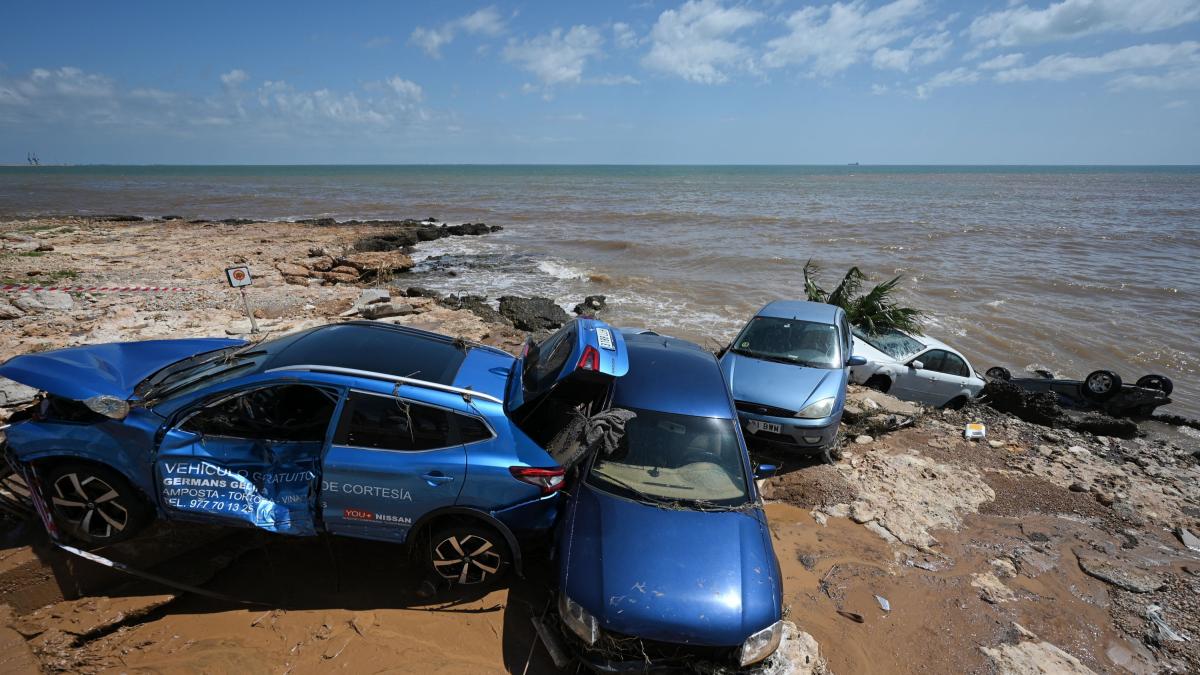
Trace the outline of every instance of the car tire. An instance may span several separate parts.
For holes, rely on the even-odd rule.
[[[992,379],[1003,381],[1010,381],[1012,376],[1010,371],[1002,367],[997,366],[986,369],[985,376]]]
[[[150,520],[152,513],[142,494],[116,471],[100,465],[80,462],[66,462],[52,467],[46,472],[43,490],[55,524],[72,541],[90,547],[112,544],[129,539],[142,529]]]
[[[441,526],[432,531],[429,541],[428,565],[436,576],[452,586],[477,586],[491,584],[503,579],[513,565],[513,557],[509,547],[503,536],[493,528],[469,522]]]
[[[888,393],[892,384],[891,379],[884,375],[873,375],[868,378],[864,384],[865,387],[885,393]]]
[[[821,449],[820,453],[823,463],[832,465],[843,459],[844,455],[840,441],[840,437],[837,437],[832,444],[826,446]]]
[[[1170,378],[1162,375],[1152,374],[1141,376],[1136,382],[1136,386],[1139,387],[1153,389],[1161,391],[1165,395],[1169,396],[1173,391],[1173,383]]]
[[[953,398],[944,404],[943,408],[951,410],[960,410],[967,404],[968,400],[967,396],[960,395]]]
[[[1095,402],[1101,402],[1109,400],[1121,390],[1122,384],[1121,378],[1114,372],[1106,370],[1097,370],[1088,374],[1081,387],[1081,392],[1085,399]]]

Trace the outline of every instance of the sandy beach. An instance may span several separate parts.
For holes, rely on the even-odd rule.
[[[1174,529],[1200,530],[1200,445],[1194,429],[1144,425],[1140,436],[1120,438],[1035,426],[983,406],[931,412],[876,393],[854,391],[845,422],[846,459],[833,467],[793,457],[775,458],[785,469],[762,485],[776,550],[783,568],[788,619],[803,631],[811,663],[779,662],[779,672],[892,673],[1030,672],[1033,663],[1054,664],[1063,672],[1193,672],[1200,667],[1200,553],[1183,548]],[[51,549],[33,525],[4,520],[5,542],[0,558],[0,601],[11,607],[0,630],[10,668],[81,672],[233,670],[271,672],[363,671],[387,667],[416,672],[557,672],[528,621],[548,607],[547,564],[507,587],[476,596],[423,598],[405,580],[405,564],[394,547],[338,538],[292,539],[245,531],[166,526],[108,552],[112,557],[252,603],[244,605],[205,598],[120,576]],[[182,290],[140,292],[60,291],[7,292],[0,300],[0,359],[26,352],[107,341],[229,335],[252,338],[240,297],[224,280],[226,266],[248,264],[255,278],[248,295],[265,336],[368,315],[516,350],[527,334],[484,299],[430,297],[405,277],[426,240],[454,237],[418,223],[127,222],[56,217],[0,224],[3,284],[59,288],[168,287]],[[1172,629],[1194,637],[1190,643],[1164,638],[1146,612],[1153,605]],[[967,421],[987,422],[988,440],[971,442],[961,437]],[[378,237],[401,247],[392,251],[356,251]],[[6,385],[2,404],[12,406],[26,393]],[[490,236],[490,228],[459,228],[463,236]],[[895,415],[914,420],[900,429],[886,420]]]

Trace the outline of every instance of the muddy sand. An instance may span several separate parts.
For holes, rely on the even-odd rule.
[[[1176,528],[1200,532],[1200,442],[1190,429],[1150,429],[1138,438],[1119,439],[1031,425],[978,405],[958,411],[928,411],[873,393],[854,391],[844,437],[846,457],[834,467],[763,451],[760,458],[783,466],[762,488],[784,578],[787,618],[818,646],[818,658],[771,664],[774,672],[892,673],[1193,672],[1200,670],[1200,554],[1181,545]],[[52,549],[34,523],[5,517],[0,552],[0,671],[323,672],[558,673],[535,636],[529,619],[548,610],[550,562],[537,562],[506,587],[477,595],[421,597],[409,564],[396,546],[339,538],[293,539],[250,531],[165,525],[103,552],[113,559],[238,600],[217,599],[141,581]],[[515,349],[525,336],[487,302],[408,297],[403,248],[362,259],[355,247],[361,240],[414,230],[415,225],[140,222],[46,219],[0,224],[0,276],[5,284],[85,287],[170,286],[188,290],[162,293],[28,292],[0,296],[0,357],[95,341],[242,334],[249,330],[239,297],[224,284],[224,267],[247,263],[256,277],[250,295],[264,330],[275,333],[367,314]],[[990,430],[985,441],[965,441],[961,430],[967,421],[984,421]],[[0,405],[19,404],[27,392],[0,381]],[[889,414],[914,422],[895,431]]]

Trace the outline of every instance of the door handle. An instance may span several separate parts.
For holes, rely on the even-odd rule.
[[[453,476],[447,476],[439,471],[433,471],[420,476],[432,487],[436,487],[454,480]]]

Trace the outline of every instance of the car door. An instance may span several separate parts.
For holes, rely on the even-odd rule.
[[[433,402],[363,391],[351,390],[344,404],[330,448],[323,460],[320,505],[325,528],[332,533],[390,541],[403,541],[412,525],[425,513],[455,504],[466,477],[466,453],[453,422],[454,411]],[[434,399],[444,398],[447,405],[451,395],[438,392],[420,392]]]
[[[961,359],[942,349],[934,348],[910,359],[908,371],[913,400],[935,406],[943,405],[956,393],[961,390],[959,377],[946,372],[948,359],[953,359],[950,367],[957,371],[956,362],[961,364]],[[912,361],[920,361],[924,368],[916,369],[911,367]]]
[[[161,436],[154,462],[156,489],[169,517],[222,524],[252,526],[284,534],[311,535],[316,533],[315,513],[320,459],[342,393],[338,388],[292,383],[260,384],[210,397],[174,416]]]
[[[965,361],[958,355],[949,351],[945,351],[945,356],[933,381],[933,388],[935,395],[932,400],[934,405],[944,405],[954,398],[960,395],[967,387],[970,370]]]

